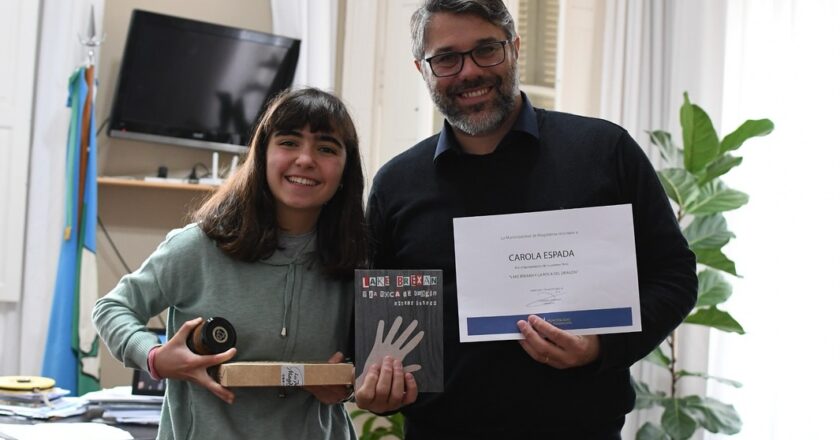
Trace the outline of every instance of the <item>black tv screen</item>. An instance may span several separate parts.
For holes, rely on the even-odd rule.
[[[111,136],[233,152],[244,152],[254,124],[268,99],[291,85],[299,53],[300,43],[297,39],[170,16],[135,9],[132,16],[110,118],[109,132]]]

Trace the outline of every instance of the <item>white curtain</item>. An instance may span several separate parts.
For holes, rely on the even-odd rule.
[[[301,39],[301,50],[294,81],[292,86],[309,86],[331,91],[335,90],[335,72],[338,14],[338,0],[271,0],[273,28],[275,34]]]
[[[683,102],[682,92],[689,92],[692,101],[701,105],[718,126],[720,122],[723,70],[723,52],[726,6],[726,0],[643,0],[628,2],[624,0],[605,0],[605,16],[602,77],[601,82],[600,117],[621,124],[644,147],[655,166],[659,165],[658,153],[648,142],[647,130],[666,129],[679,139],[679,109]]]
[[[600,117],[621,125],[642,145],[655,167],[659,168],[661,161],[657,150],[648,140],[647,130],[663,129],[670,131],[679,144],[681,137],[678,114],[684,91],[688,91],[693,101],[701,105],[719,127],[723,76],[723,31],[726,9],[724,0],[697,2],[689,0],[642,0],[630,2],[622,0],[605,0],[605,14],[603,64],[601,84]],[[707,366],[708,330],[693,326],[683,326],[679,332],[677,356],[681,368],[692,371],[705,371]],[[670,388],[670,376],[662,369],[641,361],[630,370],[636,378],[659,390]],[[629,414],[622,438],[635,438],[635,433],[644,422],[650,420],[658,423],[661,412],[648,410]],[[680,392],[704,395],[706,386],[702,381],[689,379],[680,381]]]
[[[648,140],[646,130],[662,128],[667,130],[669,118],[666,98],[668,93],[671,56],[667,45],[671,38],[666,38],[669,23],[673,21],[672,12],[664,0],[645,0],[634,2],[627,2],[623,0],[606,0],[605,9],[603,68],[601,88],[600,117],[621,125],[641,144],[654,165],[659,163],[658,153]],[[632,369],[633,377],[659,389],[669,388],[668,376],[656,367],[640,361]],[[622,438],[635,438],[635,433],[645,421],[654,420],[660,414],[650,411],[632,413],[627,416]]]
[[[40,36],[35,94],[32,146],[30,157],[30,182],[27,200],[27,220],[22,300],[17,303],[0,303],[0,345],[2,352],[0,375],[24,374],[35,375],[40,373],[56,275],[64,212],[64,175],[66,140],[70,113],[65,104],[68,96],[68,79],[73,70],[85,62],[88,53],[79,41],[78,35],[87,35],[91,4],[95,9],[97,29],[101,32],[104,0],[43,0],[41,7]]]
[[[600,117],[620,124],[643,146],[649,145],[645,131],[660,128],[667,128],[669,120],[668,107],[671,55],[670,50],[673,10],[666,0],[645,0],[630,2],[623,0],[606,0],[605,12],[603,72],[601,86]],[[648,148],[648,156],[654,161],[658,161],[658,153]]]
[[[749,141],[738,151],[745,161],[726,178],[727,184],[750,194],[750,203],[728,217],[731,230],[738,236],[727,249],[743,278],[734,282],[734,294],[727,307],[744,326],[748,334],[713,336],[709,372],[745,382],[742,389],[711,385],[708,393],[735,405],[745,422],[741,433],[733,438],[762,440],[801,439],[838,439],[837,417],[840,388],[840,346],[837,327],[840,290],[837,280],[840,244],[835,207],[840,200],[840,185],[837,181],[840,147],[837,132],[840,90],[840,2],[830,0],[730,0],[729,11],[723,121],[728,132],[747,118],[772,118],[777,129],[767,137]],[[727,439],[732,437],[708,436],[714,439]]]

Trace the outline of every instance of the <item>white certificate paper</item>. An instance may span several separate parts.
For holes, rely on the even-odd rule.
[[[517,320],[525,320],[532,314],[542,317],[557,327],[579,335],[641,331],[632,210],[631,204],[528,213],[460,218],[454,219],[454,242],[455,246],[460,337],[461,342],[523,339],[516,325]]]

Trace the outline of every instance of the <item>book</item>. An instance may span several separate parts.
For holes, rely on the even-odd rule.
[[[361,384],[370,365],[376,363],[381,365],[384,357],[388,355],[402,362],[405,370],[413,374],[420,392],[443,392],[443,333],[442,270],[355,270],[355,335],[357,387]]]

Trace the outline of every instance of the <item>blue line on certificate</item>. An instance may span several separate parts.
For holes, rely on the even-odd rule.
[[[535,314],[557,327],[566,330],[597,328],[619,327],[632,325],[632,311],[631,307],[619,308],[584,310]],[[467,335],[486,335],[520,333],[516,323],[520,320],[527,320],[529,315],[525,314],[516,315],[471,317],[467,318]]]

